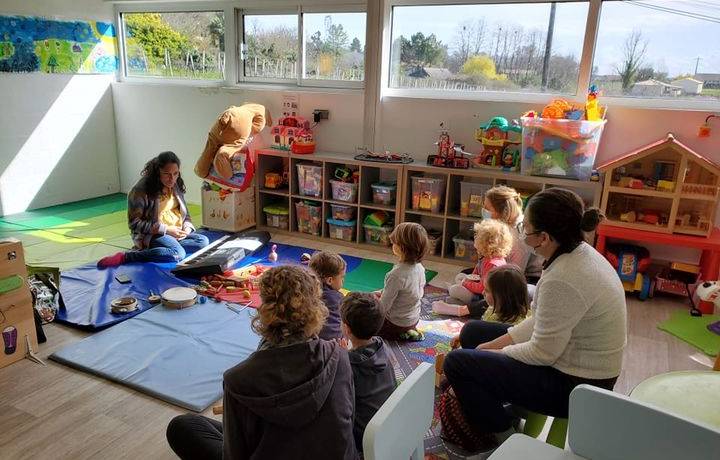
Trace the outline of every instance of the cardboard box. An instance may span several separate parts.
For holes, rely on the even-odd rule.
[[[213,229],[233,232],[237,232],[252,227],[256,225],[255,201],[255,187],[251,186],[242,192],[234,192],[207,190],[202,190],[202,216],[203,226]]]

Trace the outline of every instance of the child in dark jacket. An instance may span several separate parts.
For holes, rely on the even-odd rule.
[[[382,338],[376,336],[384,321],[384,317],[380,310],[375,297],[369,294],[355,292],[347,295],[340,306],[343,333],[347,339],[343,341],[344,345],[349,347],[348,352],[353,375],[355,391],[355,416],[353,430],[357,449],[362,453],[363,449],[362,442],[365,429],[368,423],[394,390],[396,383],[392,366],[389,362],[384,342]]]
[[[242,362],[223,374],[223,423],[195,414],[181,415],[172,420],[167,430],[168,443],[180,459],[324,459],[353,460],[357,458],[353,437],[354,399],[352,372],[347,354],[336,341],[327,341],[316,338],[328,313],[322,302],[320,282],[307,269],[294,266],[279,266],[265,272],[260,281],[261,304],[252,323],[253,328],[262,338],[259,349]]]
[[[320,339],[331,340],[342,338],[342,334],[340,324],[340,305],[343,299],[343,295],[339,291],[343,286],[346,270],[346,262],[338,254],[320,251],[318,251],[311,258],[309,264],[309,268],[315,273],[322,283],[322,299],[328,310],[328,317],[319,335]]]

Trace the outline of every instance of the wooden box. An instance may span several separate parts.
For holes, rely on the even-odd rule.
[[[218,191],[212,190],[202,190],[202,216],[203,226],[213,229],[233,232],[237,232],[255,226],[256,211],[255,208],[255,187],[251,186],[242,192],[237,191],[233,192],[222,190]]]

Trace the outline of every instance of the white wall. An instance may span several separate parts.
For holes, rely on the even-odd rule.
[[[246,102],[256,102],[268,107],[273,118],[280,114],[283,91],[249,91],[233,89],[201,88],[178,85],[162,85],[138,83],[117,83],[112,85],[118,140],[119,163],[122,191],[128,192],[137,179],[145,162],[162,151],[173,150],[183,162],[181,170],[188,191],[186,200],[199,204],[201,180],[192,173],[194,165],[205,145],[208,131],[221,112],[231,105],[240,105]],[[306,92],[292,92],[298,94],[300,114],[311,119],[312,109],[329,109],[330,115],[329,120],[324,120],[314,128],[319,151],[339,153],[347,153],[349,157],[355,154],[355,146],[362,146],[363,95],[352,91],[351,93]]]
[[[110,85],[115,76],[85,75],[50,75],[42,73],[18,74],[0,73],[0,98],[3,102],[0,114],[0,215],[113,193],[119,190],[115,129]],[[39,16],[70,20],[75,19],[113,21],[113,5],[99,0],[54,0],[39,2],[23,0],[3,0],[0,4],[0,14]]]

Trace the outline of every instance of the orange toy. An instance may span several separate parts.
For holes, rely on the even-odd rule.
[[[565,113],[573,109],[572,105],[563,99],[555,99],[548,104],[543,110],[541,114],[541,118],[561,119],[565,118]]]

